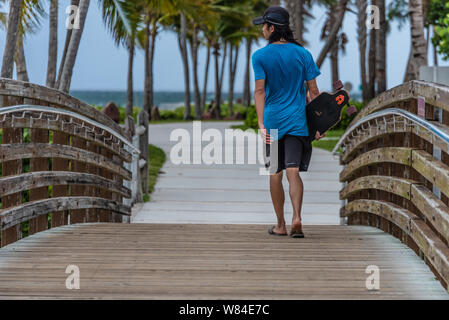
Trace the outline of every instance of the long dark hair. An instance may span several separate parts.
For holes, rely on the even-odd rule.
[[[269,28],[274,25],[274,30],[272,34],[270,35],[269,42],[270,44],[276,42],[280,41],[281,39],[285,39],[287,42],[296,44],[297,45],[302,46],[294,37],[293,32],[290,27],[289,25],[277,25],[267,22],[267,28]]]

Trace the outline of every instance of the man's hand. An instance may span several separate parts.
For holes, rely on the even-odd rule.
[[[262,139],[266,144],[270,144],[270,146],[273,142],[274,140],[269,134],[267,129],[263,126],[265,125],[259,125],[259,131],[261,135]]]
[[[317,141],[323,138],[324,136],[325,138],[325,134],[324,132],[322,136],[318,130],[316,133],[315,139],[317,140]]]

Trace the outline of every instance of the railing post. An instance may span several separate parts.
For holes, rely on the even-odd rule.
[[[141,153],[140,159],[145,161],[139,161],[139,168],[142,186],[142,190],[144,194],[148,194],[148,173],[149,175],[148,166],[148,155],[149,135],[148,131],[149,121],[149,116],[146,111],[142,110],[138,116],[138,123],[139,127],[143,126],[145,129],[144,133],[139,136],[139,149]]]

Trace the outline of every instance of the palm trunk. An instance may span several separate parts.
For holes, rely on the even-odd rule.
[[[185,15],[181,12],[181,31],[178,37],[178,42],[181,53],[183,64],[184,69],[185,91],[185,105],[184,120],[188,120],[191,119],[191,108],[190,85],[190,74],[188,57],[187,40],[187,23]]]
[[[17,46],[16,50],[15,59],[17,75],[17,79],[21,81],[29,82],[28,72],[27,71],[26,61],[23,44],[23,35],[19,34],[17,41]]]
[[[210,60],[211,51],[210,42],[208,41],[207,49],[208,49],[207,57],[206,62],[204,79],[202,96],[201,101],[201,113],[203,113],[205,109],[207,94],[208,78],[209,74]]]
[[[423,66],[427,66],[427,57],[426,42],[424,34],[424,22],[422,0],[409,0],[410,23],[411,33],[411,57],[408,64],[407,69],[409,72],[406,73],[405,80],[406,81],[414,80],[419,78],[419,69]]]
[[[3,57],[2,66],[1,76],[4,78],[12,78],[13,74],[14,62],[14,58],[16,50],[18,35],[19,37],[19,25],[21,8],[22,4],[22,0],[15,0],[10,2],[10,9],[8,19],[8,25],[5,45]]]
[[[201,110],[201,94],[199,89],[198,74],[198,49],[199,45],[198,38],[198,30],[196,26],[194,26],[193,31],[193,36],[190,45],[192,60],[192,65],[194,80],[193,84],[194,86],[194,90],[195,112],[195,119],[201,119],[202,114]]]
[[[223,82],[225,68],[225,64],[227,56],[227,49],[228,45],[226,41],[225,43],[223,53],[221,69],[220,73],[219,90],[219,99],[217,102],[217,106],[219,111],[220,109],[220,117],[221,115],[221,109]]]
[[[68,93],[70,89],[70,85],[74,67],[82,35],[84,28],[85,22],[89,8],[90,0],[80,0],[79,5],[79,20],[80,22],[79,29],[74,29],[71,36],[70,43],[68,48],[66,60],[64,64],[59,87],[59,90],[63,91]]]
[[[128,49],[129,53],[128,68],[127,89],[127,96],[126,113],[127,117],[132,116],[133,110],[134,101],[133,100],[133,73],[134,57],[135,47],[134,36],[131,36],[134,38],[130,40],[129,41]]]
[[[349,0],[340,0],[337,11],[336,16],[337,17],[335,23],[332,27],[329,33],[324,46],[321,51],[316,63],[319,69],[321,66],[329,52],[335,42],[338,33],[341,28],[344,18],[346,11],[347,5]]]
[[[433,54],[434,62],[434,66],[438,66],[438,55],[437,48],[434,44],[433,46]],[[435,34],[435,27],[433,27],[433,34]]]
[[[149,86],[148,90],[149,104],[149,120],[151,120],[151,111],[154,106],[154,64],[155,48],[155,44],[158,30],[157,27],[157,21],[153,19],[152,23],[151,38],[151,42],[149,54]]]
[[[375,96],[375,92],[376,72],[376,38],[377,32],[374,28],[370,30],[369,56],[368,54],[368,68],[369,76],[368,74],[369,79],[368,84],[368,100],[372,100]]]
[[[48,65],[47,71],[47,75],[46,84],[47,87],[54,88],[56,82],[57,62],[58,40],[57,34],[58,30],[58,0],[53,0],[50,2],[49,37]]]
[[[238,61],[239,53],[240,49],[239,45],[235,45],[235,46],[231,44],[230,48],[229,67],[229,76],[230,74],[229,83],[228,101],[230,116],[233,116],[234,114],[233,110],[234,92],[235,83],[236,69]],[[233,53],[234,50],[234,55]]]
[[[251,103],[250,80],[251,82],[250,74],[251,54],[252,40],[248,38],[247,37],[246,50],[246,65],[244,83],[243,103],[244,105],[249,107]]]
[[[364,102],[369,100],[367,81],[366,54],[367,46],[366,40],[367,42],[367,30],[365,22],[366,20],[366,16],[367,0],[356,0],[356,3],[358,11],[358,40],[359,48],[360,64],[361,76],[362,96]]]
[[[219,100],[221,99],[220,94],[220,77],[219,58],[219,44],[218,42],[214,44],[214,53],[213,51],[215,62],[215,104],[216,108],[219,108]]]
[[[380,94],[386,91],[387,82],[386,79],[386,42],[387,26],[385,18],[385,0],[376,0],[377,5],[379,9],[380,19],[379,18],[380,28],[376,34],[376,76],[377,90],[376,94]]]
[[[145,64],[144,69],[145,67],[144,84],[144,97],[143,108],[151,118],[150,94],[150,43],[151,39],[150,26],[151,21],[149,16],[147,16],[147,20],[145,24],[145,51],[144,56]]]
[[[304,24],[303,20],[304,16],[304,0],[286,0],[285,3],[286,3],[286,7],[289,12],[291,18],[291,22],[292,26],[291,27],[294,32],[295,37],[302,45],[303,43],[303,36]]]
[[[63,52],[61,60],[57,78],[55,86],[55,88],[59,88],[61,82],[61,78],[63,69],[67,56],[67,54],[72,34],[72,28],[67,28],[65,43]],[[74,6],[78,6],[80,0],[71,0],[71,5]]]

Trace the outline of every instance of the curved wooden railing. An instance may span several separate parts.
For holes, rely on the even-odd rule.
[[[133,154],[137,152],[130,142],[131,134],[100,111],[70,96],[59,91],[24,82],[0,78],[0,129],[2,133],[2,140],[0,146],[0,162],[1,166],[0,189],[1,208],[0,213],[1,247],[16,241],[24,236],[62,225],[89,222],[127,222],[123,218],[130,215],[130,207],[123,204],[124,198],[130,198],[132,192],[124,186],[124,180],[132,180],[132,174],[124,165],[133,161]]]
[[[382,94],[369,103],[352,122],[333,151],[340,151],[340,160],[344,168],[340,174],[340,181],[345,184],[340,193],[340,199],[344,201],[340,214],[351,225],[366,225],[376,227],[392,234],[413,249],[427,263],[446,289],[449,282],[449,99],[449,87],[421,81],[412,81]]]

